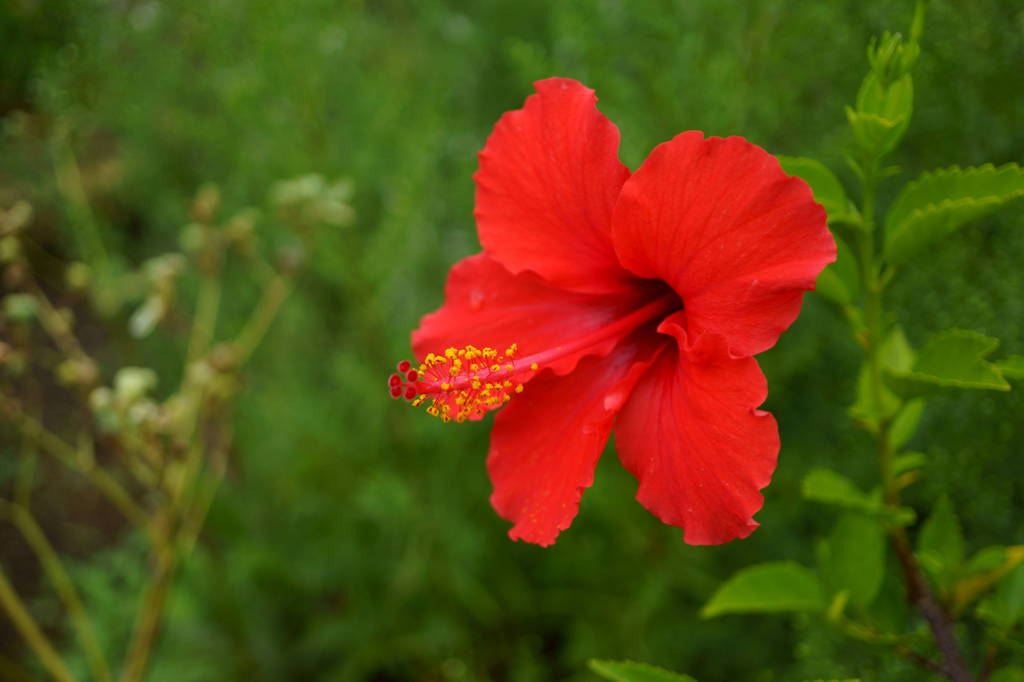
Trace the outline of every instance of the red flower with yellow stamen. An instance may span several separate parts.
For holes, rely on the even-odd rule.
[[[681,527],[689,544],[716,544],[749,535],[776,462],[779,443],[774,417],[758,408],[766,396],[766,383],[753,355],[771,347],[798,314],[803,294],[836,254],[824,213],[803,181],[785,175],[772,155],[740,138],[705,138],[701,132],[686,132],[657,147],[633,175],[617,158],[619,131],[597,109],[593,91],[570,79],[540,80],[523,108],[503,115],[480,156],[475,213],[483,251],[452,266],[443,307],[423,318],[411,341],[420,366],[401,363],[388,382],[392,397],[406,398],[444,420],[476,420],[504,405],[494,419],[488,463],[495,510],[514,525],[510,537],[549,546],[571,522],[613,426],[618,456],[639,481],[638,500],[662,521]]]

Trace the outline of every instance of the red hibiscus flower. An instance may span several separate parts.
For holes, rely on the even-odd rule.
[[[483,251],[452,266],[442,308],[426,316],[411,338],[419,366],[403,362],[388,382],[392,397],[405,397],[443,420],[475,420],[508,403],[495,417],[487,466],[494,488],[491,502],[500,515],[514,524],[509,537],[548,546],[572,521],[612,429],[621,463],[639,479],[638,500],[663,522],[682,527],[687,544],[715,544],[750,535],[776,463],[779,441],[774,417],[758,408],[766,396],[766,382],[753,355],[769,348],[798,315],[802,297],[836,253],[823,211],[804,182],[784,174],[774,157],[742,138],[705,138],[701,132],[686,132],[657,147],[634,174],[618,160],[619,130],[597,110],[595,92],[570,79],[541,80],[523,108],[503,115],[480,154],[475,215]]]

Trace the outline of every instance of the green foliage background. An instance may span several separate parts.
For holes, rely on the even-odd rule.
[[[67,125],[87,179],[112,159],[120,179],[97,190],[94,207],[118,256],[133,261],[174,247],[196,187],[211,180],[221,187],[226,212],[261,203],[272,182],[310,172],[354,180],[355,223],[320,235],[301,284],[257,358],[238,422],[235,470],[214,509],[203,545],[178,582],[151,680],[589,680],[588,657],[641,659],[706,680],[781,680],[810,678],[919,679],[918,671],[806,624],[765,616],[700,620],[699,609],[722,579],[753,562],[787,559],[813,563],[813,542],[835,520],[799,498],[799,481],[813,466],[835,467],[867,486],[876,479],[869,441],[848,423],[859,354],[832,310],[811,296],[796,326],[762,360],[783,439],[780,465],[752,538],[718,548],[690,548],[631,500],[636,485],[608,451],[573,527],[549,550],[510,542],[489,504],[485,463],[488,423],[449,427],[387,399],[383,382],[394,361],[409,356],[408,335],[420,316],[439,305],[447,267],[478,248],[472,218],[475,156],[501,112],[520,106],[533,80],[553,75],[575,77],[598,91],[601,109],[621,128],[623,161],[635,168],[654,145],[685,129],[745,137],[775,153],[818,157],[848,179],[840,153],[849,140],[842,106],[852,101],[866,68],[864,49],[871,35],[908,26],[910,2],[734,3],[605,0],[588,2],[236,0],[9,2],[0,5],[0,187],[23,194],[57,225],[62,218],[45,134],[25,134],[17,111]],[[1024,147],[1024,9],[1014,0],[932,1],[915,81],[915,116],[897,161],[904,181],[931,167],[1022,161]],[[1017,392],[957,394],[933,402],[913,445],[931,458],[923,481],[908,490],[908,501],[921,511],[945,490],[963,519],[969,548],[1022,542],[1024,398]],[[1012,209],[966,229],[950,244],[909,265],[891,299],[913,343],[952,325],[1002,338],[1000,355],[1024,352],[1024,216]],[[145,568],[131,539],[111,537],[105,550],[75,559],[109,647],[124,643]],[[227,301],[251,302],[254,288],[239,275]],[[289,237],[264,219],[265,238],[283,244]],[[178,354],[177,340],[164,338],[154,345]]]

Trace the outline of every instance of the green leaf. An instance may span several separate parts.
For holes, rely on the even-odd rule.
[[[826,469],[814,469],[805,476],[802,482],[802,495],[806,499],[827,503],[846,508],[857,509],[871,509],[873,504],[868,497],[849,479],[834,471]]]
[[[1012,355],[996,363],[998,367],[1004,376],[1015,380],[1024,379],[1024,355]]]
[[[848,107],[846,109],[847,117],[859,147],[873,156],[879,156],[892,148],[898,140],[904,128],[901,121],[891,121],[875,114],[858,112]]]
[[[977,611],[979,617],[1001,629],[1008,630],[1016,625],[1024,615],[1024,564],[1020,564],[1003,578],[995,591],[982,602]]]
[[[717,590],[702,611],[702,616],[708,618],[729,613],[776,612],[793,612],[798,611],[823,612],[827,606],[819,579],[812,571],[801,565],[790,561],[781,561],[754,565],[742,570],[731,577]]]
[[[820,274],[816,284],[816,292],[825,298],[841,305],[852,303],[859,291],[860,286],[856,263],[854,257],[849,249],[842,240],[836,236],[835,240],[837,248],[837,260],[825,268]]]
[[[594,672],[606,679],[615,682],[697,682],[692,677],[647,664],[630,661],[615,661],[595,659],[590,659],[587,666]]]
[[[999,582],[1005,576],[1024,562],[1024,546],[1014,546],[1010,547],[995,546],[982,549],[970,559],[953,587],[952,596],[952,614],[958,617],[968,605]]]
[[[884,381],[880,387],[881,410],[876,409],[876,403],[872,385],[870,370],[868,364],[863,363],[858,373],[856,397],[855,401],[848,410],[851,417],[862,422],[872,433],[877,433],[880,420],[893,417],[899,410],[901,403],[899,396],[894,393]]]
[[[888,385],[880,386],[881,410],[876,409],[876,401],[867,362],[861,366],[858,378],[856,400],[849,410],[851,417],[862,421],[872,433],[877,433],[879,421],[894,417],[901,408],[902,402]],[[916,357],[905,336],[901,327],[897,325],[891,328],[883,340],[879,351],[882,368],[895,373],[907,373],[914,364]]]
[[[999,340],[970,330],[950,329],[939,333],[931,337],[919,354],[910,371],[903,371],[887,366],[886,383],[898,393],[907,397],[931,394],[943,388],[1010,390],[1009,385],[996,365],[985,360],[999,344]]]
[[[964,560],[964,540],[959,522],[948,496],[942,495],[937,501],[918,538],[917,549],[921,566],[932,575],[941,591],[947,592],[953,577],[959,570]]]
[[[884,528],[875,520],[859,514],[848,513],[841,516],[824,545],[820,558],[822,562],[821,568],[826,582],[834,593],[847,592],[850,604],[865,608],[874,600],[881,586],[884,575],[885,547]]]
[[[909,123],[912,111],[913,99],[913,89],[912,80],[909,74],[904,74],[886,85],[877,73],[871,72],[864,80],[857,96],[857,109],[846,108],[848,119],[859,147],[871,157],[880,157],[893,149],[904,133]]]
[[[884,256],[889,262],[896,264],[905,262],[931,243],[944,239],[968,222],[991,212],[1008,202],[1024,195],[1024,170],[1012,163],[997,168],[990,164],[962,169],[956,166],[927,173],[905,186],[887,214]]]
[[[889,443],[892,450],[897,452],[911,438],[916,429],[926,403],[924,399],[919,398],[906,402],[891,422],[888,433]]]
[[[825,469],[814,469],[805,476],[802,483],[802,495],[806,499],[828,504],[849,510],[865,513],[888,524],[899,525],[908,525],[915,520],[915,513],[910,508],[890,509],[884,505],[880,499],[870,496],[863,492],[851,481],[837,472]]]
[[[912,80],[909,74],[905,74],[885,85],[879,74],[872,72],[865,78],[858,93],[857,102],[858,113],[865,118],[877,118],[885,124],[879,130],[876,146],[865,148],[879,155],[885,154],[893,148],[905,132],[911,118],[913,102],[913,89]]]
[[[787,174],[799,177],[809,184],[812,190],[815,200],[823,206],[830,221],[842,218],[849,218],[849,214],[855,214],[856,210],[852,205],[846,195],[843,186],[831,170],[817,160],[804,157],[777,156],[778,160],[783,169]]]
[[[997,669],[989,678],[989,682],[1024,682],[1024,667],[1012,665]]]
[[[927,460],[927,456],[920,452],[906,452],[894,457],[892,464],[892,475],[896,477],[907,472],[917,469],[924,465]]]

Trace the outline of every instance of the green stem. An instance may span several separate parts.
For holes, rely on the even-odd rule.
[[[155,571],[139,610],[123,668],[119,677],[119,682],[140,682],[143,678],[159,631],[165,604],[174,574],[177,560],[172,543],[168,541],[166,523],[158,534],[161,539],[154,552]]]
[[[82,175],[71,144],[69,126],[65,120],[57,125],[54,143],[55,174],[58,188],[70,207],[71,219],[80,228],[73,232],[80,240],[79,247],[86,261],[95,267],[105,276],[109,273],[109,258],[95,217],[90,206]]]
[[[881,277],[874,220],[875,196],[879,177],[878,170],[879,158],[868,158],[862,166],[863,193],[862,216],[865,225],[858,238],[858,258],[864,295],[866,333],[863,338],[871,397],[875,410],[877,447],[885,503],[892,508],[900,507],[900,494],[892,473],[893,454],[889,437],[890,417],[884,413],[884,387],[882,371],[881,345],[886,335],[883,296],[886,280]],[[922,574],[904,528],[897,526],[889,529],[890,540],[902,566],[908,597],[925,618],[944,660],[935,672],[954,682],[973,682],[973,678],[964,663],[950,617],[938,602]]]
[[[265,287],[262,298],[235,342],[238,366],[242,365],[247,361],[258,346],[274,319],[280,306],[287,296],[290,290],[288,276],[278,273]]]
[[[221,287],[217,272],[219,268],[220,256],[219,252],[209,254],[206,258],[210,261],[204,269],[202,282],[198,298],[196,315],[192,325],[186,358],[185,376],[187,382],[188,372],[193,362],[206,353],[213,339],[221,295]]]
[[[52,677],[60,682],[76,682],[76,678],[70,672],[52,644],[39,627],[35,620],[28,611],[8,580],[4,571],[0,567],[0,603],[21,635],[29,646],[35,653],[44,667]]]
[[[65,570],[57,554],[36,521],[25,507],[0,500],[0,512],[4,512],[8,515],[36,556],[65,607],[85,653],[88,664],[95,680],[102,682],[109,682],[112,678],[94,629],[72,580]]]
[[[4,399],[0,395],[0,406],[13,420],[17,428],[28,437],[34,439],[41,448],[70,468],[82,473],[132,522],[153,540],[152,532],[147,514],[115,479],[92,462],[84,463],[76,450],[54,434],[50,432],[38,421],[21,410],[14,401]]]

